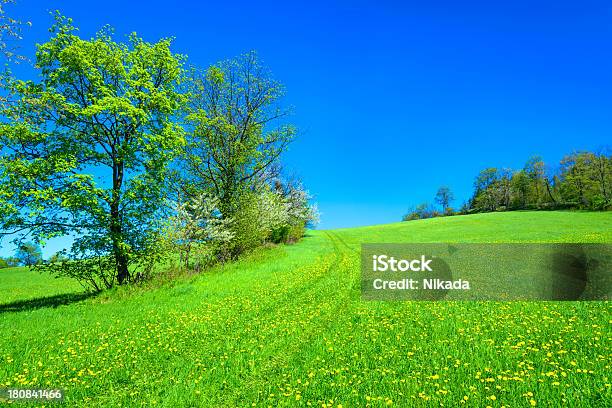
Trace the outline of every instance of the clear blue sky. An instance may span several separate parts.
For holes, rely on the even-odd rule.
[[[285,157],[286,166],[300,175],[317,200],[322,214],[321,228],[345,227],[398,221],[410,205],[431,199],[439,185],[448,184],[457,196],[456,206],[469,197],[474,177],[480,169],[490,166],[521,167],[530,155],[541,154],[547,162],[555,163],[568,151],[583,149],[594,149],[610,143],[612,127],[612,1],[551,2],[515,1],[502,5],[491,2],[307,2],[137,1],[53,1],[18,0],[8,11],[32,22],[21,43],[24,54],[33,55],[35,43],[45,41],[51,20],[47,12],[51,7],[74,19],[83,36],[89,37],[104,24],[115,26],[118,40],[134,30],[150,42],[166,36],[176,36],[175,51],[187,54],[192,63],[204,66],[254,48],[287,89],[286,103],[294,107],[293,120],[303,132]],[[59,244],[54,244],[44,252],[51,253]]]

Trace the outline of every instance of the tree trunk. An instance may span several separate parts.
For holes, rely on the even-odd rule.
[[[600,184],[600,189],[602,193],[604,201],[607,205],[608,202],[608,192],[606,188],[606,180],[607,170],[606,172],[607,159],[604,155],[596,156],[597,163],[597,167],[598,177]]]
[[[122,284],[129,278],[128,265],[128,260],[123,247],[122,249],[122,236],[123,234],[118,206],[114,204],[111,207],[111,224],[110,229],[113,247],[113,254],[115,259],[117,278],[118,283]]]
[[[548,179],[545,180],[545,181],[548,194],[553,204],[555,204],[557,203],[556,200],[553,195],[550,187],[550,183]]]
[[[123,236],[122,221],[119,207],[124,168],[123,163],[115,161],[113,167],[113,186],[111,203],[110,208],[110,229],[117,276],[117,283],[122,284],[129,280],[128,261],[128,257],[123,246]]]

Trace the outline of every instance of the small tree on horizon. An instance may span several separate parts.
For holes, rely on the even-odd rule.
[[[450,203],[455,199],[454,195],[448,186],[441,186],[438,190],[435,196],[435,200],[442,208],[442,212],[445,213],[450,206]]]
[[[43,260],[40,245],[30,242],[20,244],[15,254],[15,258],[19,260],[20,264],[28,267],[40,264]]]

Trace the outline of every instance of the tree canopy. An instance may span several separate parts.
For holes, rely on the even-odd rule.
[[[485,169],[476,177],[474,194],[470,201],[470,209],[476,211],[491,211],[503,209],[574,208],[601,210],[609,208],[612,204],[612,156],[604,150],[598,153],[585,151],[581,152],[574,152],[563,157],[557,168],[548,165],[538,156],[531,157],[521,170],[492,168]]]
[[[71,21],[57,13],[49,41],[37,46],[35,66],[41,79],[34,81],[17,80],[8,75],[3,86],[8,98],[2,101],[0,131],[0,238],[11,235],[18,246],[30,238],[36,246],[54,237],[73,236],[74,243],[37,267],[77,279],[94,290],[147,278],[164,253],[171,259],[178,252],[179,263],[189,268],[229,259],[266,242],[289,242],[300,238],[309,222],[316,221],[316,211],[309,203],[310,196],[299,183],[286,183],[281,179],[279,158],[296,135],[296,128],[283,120],[289,111],[281,107],[283,87],[260,62],[254,51],[216,64],[203,71],[194,67],[187,73],[185,56],[173,53],[171,38],[150,43],[132,33],[125,42],[116,41],[111,28],[106,26],[91,39],[82,39]]]
[[[103,280],[108,287],[115,279],[120,283],[136,277],[132,272],[153,244],[158,226],[159,213],[163,211],[166,192],[165,180],[169,163],[184,143],[183,130],[172,118],[186,99],[178,89],[183,76],[183,57],[172,52],[170,38],[149,44],[133,33],[127,43],[116,42],[108,26],[88,41],[79,37],[70,19],[57,15],[50,40],[38,46],[36,64],[41,78],[39,82],[14,80],[7,85],[12,99],[1,112],[7,120],[0,125],[0,143],[3,147],[0,162],[0,229],[6,234],[21,232],[32,236],[39,243],[50,237],[72,234],[77,237],[71,249],[72,259],[105,260],[113,273]]]
[[[547,165],[540,156],[532,156],[521,169],[515,170],[508,168],[489,167],[480,171],[474,180],[472,196],[457,213],[447,204],[455,198],[449,188],[445,186],[439,188],[434,199],[443,208],[442,212],[437,211],[428,203],[419,204],[402,217],[404,221],[450,215],[480,212],[532,209],[574,209],[609,210],[612,206],[612,156],[609,150],[604,148],[598,152],[580,151],[565,155],[557,167]]]
[[[195,71],[190,82],[190,100],[187,117],[188,133],[187,154],[182,157],[185,170],[187,193],[194,189],[205,189],[220,198],[220,209],[229,215],[235,212],[238,194],[245,189],[270,179],[277,174],[268,172],[296,135],[295,127],[280,120],[288,114],[288,110],[281,108],[278,103],[283,94],[283,87],[260,62],[255,52],[249,52],[235,59],[220,62],[212,66],[203,74]]]

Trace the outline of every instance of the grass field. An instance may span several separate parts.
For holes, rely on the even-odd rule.
[[[266,249],[235,263],[156,289],[122,288],[88,298],[80,294],[78,283],[58,280],[21,269],[0,270],[0,385],[24,387],[44,386],[64,388],[69,406],[206,406],[316,406],[320,407],[389,406],[533,406],[612,407],[611,303],[607,302],[366,302],[360,301],[359,246],[364,242],[612,242],[612,213],[548,212],[511,212],[452,217],[333,231],[313,231],[299,244]]]

